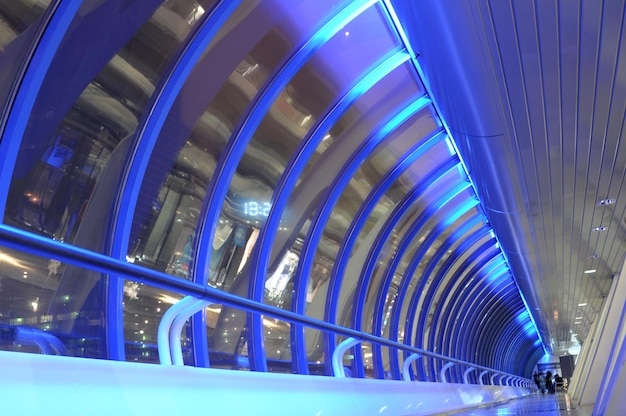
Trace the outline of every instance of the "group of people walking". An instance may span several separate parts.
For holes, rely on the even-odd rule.
[[[545,373],[545,374],[541,371],[533,373],[533,377],[539,391],[543,394],[547,393],[551,394],[555,394],[557,386],[562,388],[563,384],[563,378],[557,373],[553,376],[550,370]]]

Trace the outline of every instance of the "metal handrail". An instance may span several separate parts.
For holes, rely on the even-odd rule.
[[[300,324],[324,331],[329,331],[341,336],[351,337],[362,342],[365,341],[411,353],[419,354],[450,363],[459,364],[489,371],[493,376],[500,375],[512,376],[518,379],[522,377],[414,347],[371,334],[340,326],[261,303],[190,281],[84,249],[30,233],[4,224],[0,224],[0,245],[46,257],[52,257],[74,265],[143,283],[203,300],[219,303],[276,318],[295,324]]]

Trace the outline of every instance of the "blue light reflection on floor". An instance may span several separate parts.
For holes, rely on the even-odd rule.
[[[573,403],[571,403],[568,395],[562,392],[553,395],[549,394],[537,394],[510,401],[501,405],[465,411],[458,413],[449,413],[450,415],[461,416],[489,416],[512,415],[562,416],[560,415],[577,416],[588,416],[589,414],[585,410],[578,408],[573,408]]]

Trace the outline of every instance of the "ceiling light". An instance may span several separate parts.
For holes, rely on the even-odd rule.
[[[597,205],[598,205],[602,206],[615,204],[616,200],[614,199],[603,199],[599,201],[598,200]]]
[[[578,305],[579,307],[583,306],[587,306],[587,303],[579,303]]]
[[[594,269],[588,269],[590,270],[585,270],[584,273],[585,274],[597,273],[595,272],[598,270]]]
[[[598,231],[603,231],[607,230],[607,227],[601,226],[593,228],[593,231],[600,232]]]

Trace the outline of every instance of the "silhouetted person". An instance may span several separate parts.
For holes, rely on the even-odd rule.
[[[553,394],[554,392],[554,387],[552,379],[552,373],[549,371],[546,372],[545,382],[546,388],[549,394]]]
[[[556,372],[555,379],[555,390],[556,392],[556,388],[563,388],[563,377],[562,377],[557,373]]]
[[[539,388],[542,394],[545,394],[546,390],[546,378],[542,371],[540,371],[538,375],[539,381]]]

